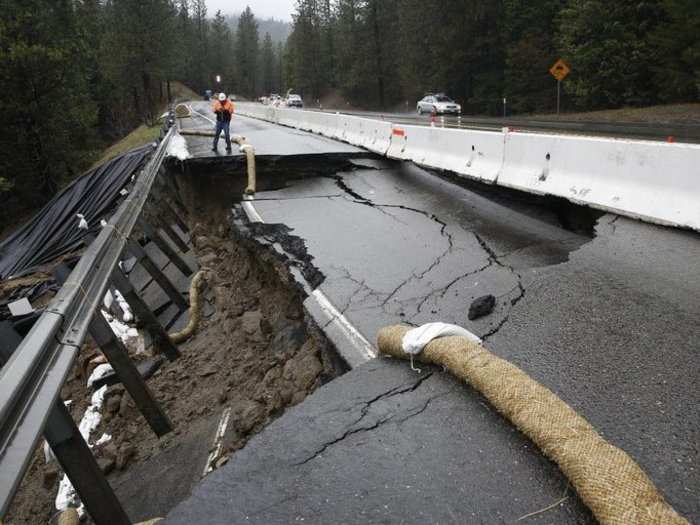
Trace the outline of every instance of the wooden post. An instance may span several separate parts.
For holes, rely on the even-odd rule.
[[[117,376],[155,433],[160,437],[173,430],[171,423],[159,404],[150,391],[135,365],[131,359],[125,346],[115,335],[103,315],[99,307],[93,314],[89,327],[89,332],[94,341],[100,348],[109,362]],[[55,268],[53,272],[57,282],[64,284],[71,272],[67,265],[62,264]]]
[[[103,317],[102,313],[99,309],[94,315],[89,327],[89,332],[112,366],[119,379],[127,391],[155,434],[160,437],[172,431],[172,424],[146,384],[130,357],[123,343],[116,337],[107,321]]]
[[[175,287],[155,264],[138,242],[128,239],[127,246],[128,250],[151,276],[154,280],[168,296],[173,303],[183,312],[189,309],[189,304]]]
[[[150,239],[163,253],[185,276],[189,276],[193,274],[193,271],[180,256],[146,220],[139,219],[139,224],[143,230]]]
[[[130,525],[131,522],[105,477],[88,445],[83,438],[71,415],[59,397],[49,416],[44,431],[44,436],[61,467],[68,477],[93,521],[98,525]]]
[[[145,328],[153,340],[154,346],[172,362],[181,356],[177,348],[171,341],[167,333],[156,317],[136,291],[126,275],[119,268],[115,268],[112,277],[112,281],[129,305],[134,313],[144,325]]]

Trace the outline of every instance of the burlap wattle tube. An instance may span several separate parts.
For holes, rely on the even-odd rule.
[[[503,415],[538,446],[546,456],[556,462],[575,488],[583,501],[603,525],[662,525],[689,524],[665,500],[645,473],[625,452],[605,441],[586,420],[548,389],[538,383],[517,367],[493,354],[481,346],[463,337],[446,337],[430,342],[417,358],[421,362],[441,365],[480,392]],[[397,358],[408,359],[402,348],[402,339],[410,327],[395,326],[381,329],[378,342],[380,352]]]
[[[185,104],[178,104],[175,109],[175,113],[177,118],[185,118],[190,117],[192,116],[192,112],[190,107]]]
[[[190,303],[189,321],[185,328],[179,332],[168,335],[172,343],[177,344],[183,343],[192,337],[196,332],[200,324],[203,303],[202,288],[207,276],[206,271],[201,270],[194,277],[190,285],[190,293],[189,297]]]

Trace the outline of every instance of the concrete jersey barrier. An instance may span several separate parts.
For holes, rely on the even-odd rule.
[[[397,160],[408,160],[429,168],[445,170],[484,182],[542,195],[554,195],[573,202],[656,223],[689,228],[700,231],[700,145],[569,135],[461,130],[433,127],[395,125],[389,122],[337,114],[267,107],[263,110],[253,104],[241,104],[239,110],[241,114],[309,131],[342,141]]]
[[[700,207],[698,200],[700,189],[700,145],[575,136],[507,133],[504,165],[497,184],[533,193],[555,195],[574,202],[657,223],[700,229]]]
[[[449,171],[485,182],[492,183],[496,181],[503,166],[505,151],[505,138],[504,133],[417,126],[393,127],[392,142],[388,157],[412,161],[419,165]]]
[[[392,126],[390,122],[362,118],[344,115],[338,115],[338,127],[340,131],[340,139],[350,144],[357,146],[362,147],[378,154],[385,155],[389,148],[392,131]]]

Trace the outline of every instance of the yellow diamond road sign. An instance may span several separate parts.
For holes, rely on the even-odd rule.
[[[561,59],[559,59],[552,67],[549,72],[559,81],[563,80],[570,74],[571,70],[568,64]]]

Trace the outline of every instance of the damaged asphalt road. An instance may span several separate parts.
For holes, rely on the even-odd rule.
[[[356,168],[324,176],[301,177],[294,172],[283,189],[257,193],[254,207],[263,220],[299,248],[289,270],[313,268],[314,286],[373,345],[380,327],[400,323],[448,322],[461,325],[485,339],[487,348],[516,364],[567,402],[593,424],[604,437],[630,454],[646,471],[672,505],[692,522],[700,520],[698,445],[700,441],[700,367],[696,344],[700,337],[700,265],[698,234],[649,225],[612,215],[577,216],[548,203],[474,185],[458,186],[412,165],[370,158],[352,160]],[[406,364],[380,359],[362,365],[322,388],[259,435],[169,516],[167,523],[183,523],[203,515],[211,523],[288,523],[295,520],[310,523],[512,523],[569,495],[563,504],[527,521],[547,523],[588,523],[595,522],[553,466],[474,392],[436,370],[421,382]],[[472,301],[488,294],[497,300],[493,313],[472,321],[467,318]],[[333,320],[320,323],[338,347]],[[269,245],[282,246],[284,239],[269,238]],[[316,317],[313,304],[310,297],[304,305]]]
[[[524,283],[533,269],[565,261],[570,251],[588,242],[590,238],[559,228],[553,214],[538,209],[529,214],[531,206],[523,203],[517,211],[438,178],[414,167],[379,161],[356,161],[357,170],[325,177],[294,181],[288,188],[256,195],[255,207],[267,224],[283,224],[304,240],[314,265],[326,277],[319,288],[369,341],[374,341],[380,327],[399,322],[420,324],[437,319],[462,325],[484,338],[494,335],[507,320],[511,310],[525,295]],[[475,299],[488,294],[495,295],[497,302],[494,313],[474,323],[467,320],[470,303]]]
[[[578,502],[559,470],[533,450],[533,446],[506,422],[494,414],[486,402],[472,393],[465,397],[464,388],[452,378],[427,369],[419,376],[402,363],[371,361],[328,385],[280,418],[235,455],[228,465],[209,476],[195,489],[192,496],[165,519],[168,525],[198,523],[218,524],[243,523],[276,524],[309,523],[512,523],[522,516],[545,507],[569,494],[564,504],[547,514],[547,523],[592,523],[588,510]]]

